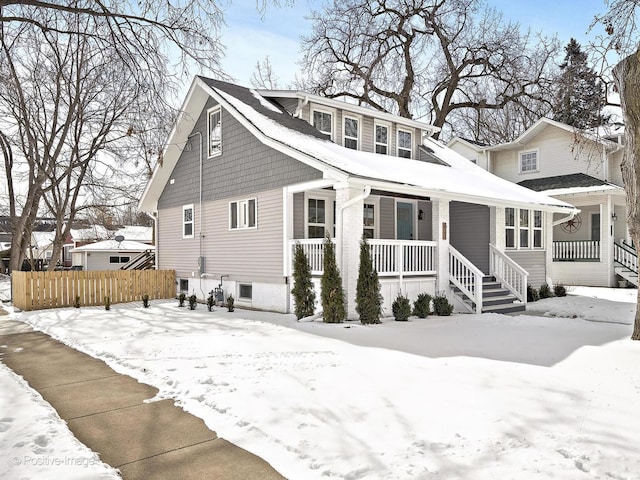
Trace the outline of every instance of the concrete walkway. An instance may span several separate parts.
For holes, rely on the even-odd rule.
[[[0,361],[20,375],[53,406],[75,436],[88,447],[99,454],[102,461],[120,470],[122,477],[127,480],[175,479],[256,480],[284,479],[268,463],[256,456],[226,441],[207,428],[203,421],[179,408],[170,400],[143,403],[158,393],[156,388],[140,383],[131,377],[118,374],[103,362],[64,345],[45,334],[33,331],[25,324],[0,318]]]

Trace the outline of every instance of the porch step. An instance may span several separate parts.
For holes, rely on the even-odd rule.
[[[483,301],[482,313],[507,313],[522,312],[526,310],[525,304],[519,302],[515,296],[510,291],[506,289],[493,277],[483,277],[482,293]],[[466,298],[458,288],[452,285],[451,287],[454,292],[464,303],[470,307],[470,310],[474,310],[475,306],[468,298]]]

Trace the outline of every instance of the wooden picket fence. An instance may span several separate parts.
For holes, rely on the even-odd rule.
[[[113,271],[81,271],[11,272],[13,305],[25,311],[33,310],[74,306],[77,296],[81,306],[89,306],[104,305],[105,297],[108,296],[111,304],[140,301],[145,293],[151,299],[162,299],[173,298],[176,294],[175,270],[115,270]]]

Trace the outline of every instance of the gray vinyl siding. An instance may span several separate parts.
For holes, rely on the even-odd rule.
[[[282,190],[277,189],[256,194],[205,202],[203,206],[203,240],[202,253],[205,258],[206,272],[209,276],[229,275],[228,280],[247,281],[282,281],[282,240],[283,236],[282,207]],[[159,242],[161,246],[161,255],[159,261],[159,268],[175,269],[178,278],[192,278],[199,275],[198,266],[198,257],[200,256],[198,235],[200,218],[199,205],[195,204],[194,239],[183,239],[181,235],[181,222],[182,206],[159,210]],[[229,230],[229,202],[249,198],[257,198],[257,228]]]
[[[279,98],[277,100],[280,105],[291,114],[293,115],[296,111],[299,103],[298,99],[288,98]]]
[[[546,282],[546,250],[522,250],[518,251],[514,250],[507,250],[506,254],[529,273],[528,279],[528,283],[538,289],[542,284]]]
[[[380,223],[379,234],[381,239],[395,239],[395,202],[393,198],[385,197],[380,197]]]
[[[190,239],[182,239],[182,204],[181,206],[158,210],[158,269],[176,269],[176,278],[186,278],[198,274],[199,241],[197,237]],[[200,210],[198,205],[194,205],[194,231],[199,227]]]
[[[207,159],[207,110],[216,104],[210,99],[201,113],[193,132],[202,132],[203,148],[203,202],[211,201],[268,190],[296,183],[322,178],[322,173],[261,143],[223,108],[222,113],[222,155]],[[159,209],[199,202],[199,136],[192,136],[187,144],[170,177],[174,183],[167,183],[158,203]]]
[[[293,196],[293,220],[294,224],[293,226],[295,239],[301,239],[305,238],[305,222],[304,224],[305,214],[304,210],[305,208],[304,197],[304,193],[295,193]]]
[[[418,240],[424,240],[428,241],[433,240],[432,235],[432,202],[420,201],[418,203],[418,211],[423,210],[423,220],[418,219]]]
[[[490,210],[487,206],[458,202],[450,202],[450,243],[455,248],[485,274],[489,272],[490,215]]]

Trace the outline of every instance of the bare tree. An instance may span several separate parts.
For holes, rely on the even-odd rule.
[[[637,27],[640,0],[608,0],[607,4],[609,9],[604,15],[596,17],[595,21],[603,24],[609,37],[604,53],[616,52],[623,58],[613,69],[615,84],[620,97],[625,127],[625,143],[622,170],[627,202],[627,223],[630,235],[637,248],[640,244],[640,99],[637,88],[640,83],[640,50],[639,45],[640,37]],[[636,305],[636,312],[632,340],[640,340],[640,312]],[[636,303],[640,305],[640,289]]]
[[[273,65],[272,65],[268,55],[261,61],[256,62],[255,68],[250,81],[251,85],[256,88],[274,90],[279,88],[279,80],[273,69]]]
[[[56,249],[61,249],[62,242],[77,212],[89,204],[97,191],[113,185],[112,180],[124,170],[133,174],[137,170],[121,166],[144,166],[144,173],[133,180],[142,186],[160,157],[160,147],[174,115],[171,105],[182,74],[195,64],[217,76],[223,76],[219,69],[222,47],[217,37],[222,16],[216,2],[205,0],[179,0],[130,2],[123,0],[90,1],[0,0],[0,152],[4,161],[10,215],[12,219],[12,249],[10,269],[19,268],[28,248],[34,219],[47,208],[58,221]],[[125,192],[139,191],[129,180],[118,185]],[[172,63],[183,67],[177,75],[168,70]],[[103,195],[111,198],[111,205],[119,195]]]
[[[312,15],[313,32],[303,40],[303,66],[309,73],[308,85],[316,92],[331,97],[350,97],[360,103],[407,117],[427,118],[434,126],[443,127],[452,113],[459,110],[499,110],[510,104],[528,103],[530,109],[533,101],[548,106],[548,91],[555,73],[552,61],[559,48],[558,40],[522,33],[518,25],[504,22],[500,14],[480,0],[376,0],[368,2],[361,0],[336,1]]]
[[[69,31],[76,29],[84,31],[84,35],[67,35],[35,28],[27,22],[14,26],[0,25],[0,69],[2,77],[0,84],[0,112],[3,120],[0,127],[13,233],[10,269],[19,268],[30,244],[32,226],[37,215],[45,209],[57,222],[53,258],[58,258],[65,239],[78,212],[90,203],[93,189],[126,188],[124,183],[114,183],[118,169],[133,172],[129,158],[119,158],[108,154],[108,148],[125,148],[132,145],[130,139],[136,130],[145,130],[148,116],[158,118],[150,104],[156,91],[130,72],[123,57],[96,41],[91,33],[92,23],[82,16],[66,13],[66,24],[58,17],[56,25]],[[146,175],[138,176],[138,183],[144,183]],[[144,162],[146,173],[152,168]],[[128,152],[138,157],[135,149]]]

